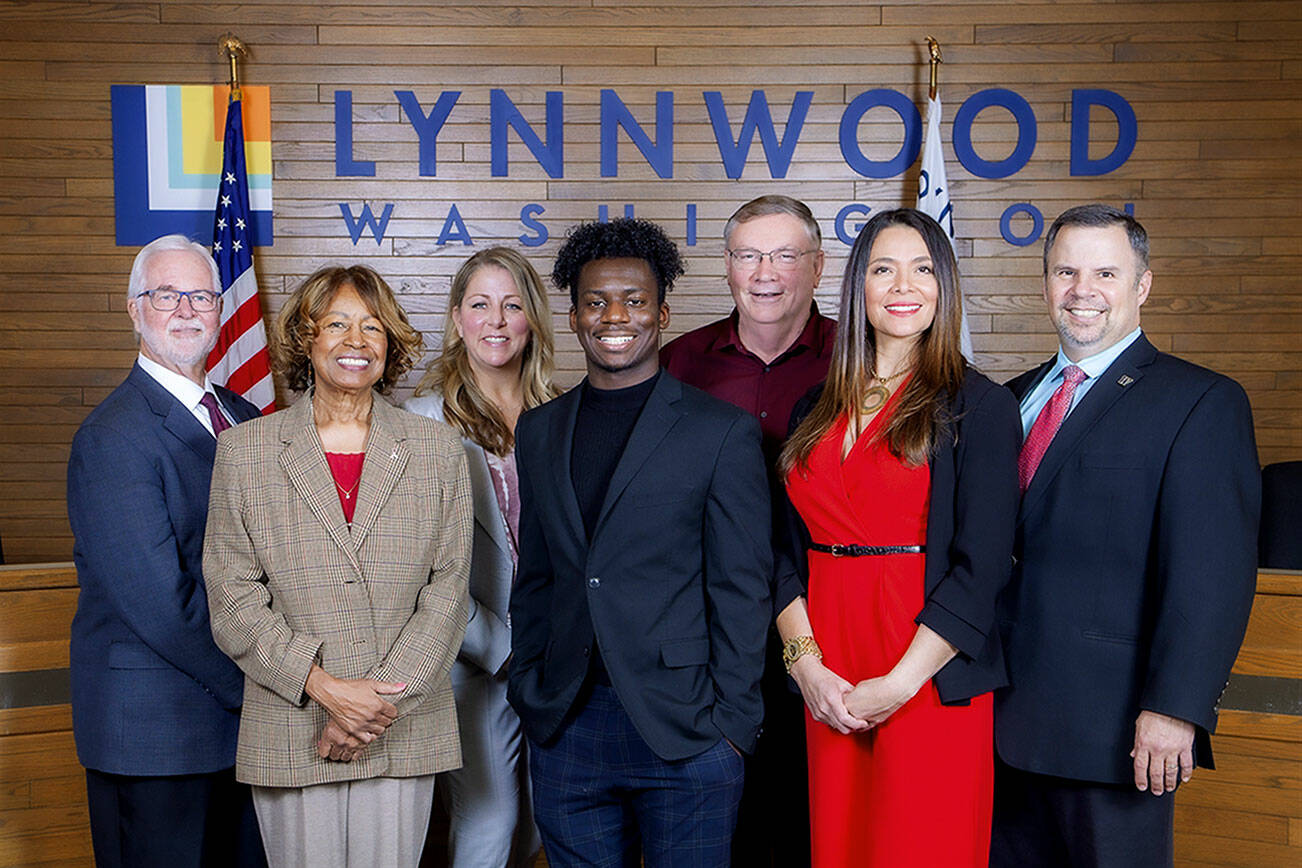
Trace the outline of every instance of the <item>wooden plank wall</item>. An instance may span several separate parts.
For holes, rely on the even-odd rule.
[[[67,696],[68,641],[78,592],[76,574],[71,564],[52,564],[28,567],[0,567],[0,683],[4,684],[0,713],[0,866],[17,868],[90,866],[92,859],[86,803],[85,777],[73,744],[71,711]]]
[[[761,4],[727,0],[477,0],[460,6],[416,0],[206,3],[1,0],[0,5],[0,539],[9,562],[65,560],[71,552],[62,488],[68,443],[82,417],[121,380],[136,352],[122,297],[133,250],[114,246],[109,83],[218,83],[226,78],[216,39],[232,29],[252,48],[244,80],[271,87],[277,242],[256,259],[270,312],[301,277],[326,261],[367,261],[390,279],[435,347],[449,278],[471,247],[434,241],[454,203],[478,247],[521,236],[520,208],[541,202],[551,241],[527,251],[544,273],[566,227],[605,204],[618,215],[626,202],[685,240],[685,203],[697,203],[699,243],[689,250],[689,273],[672,296],[674,334],[724,314],[730,307],[722,279],[721,223],[737,204],[760,193],[784,192],[808,201],[823,224],[830,259],[819,299],[830,309],[847,248],[833,237],[833,216],[847,202],[890,207],[913,200],[918,166],[886,181],[859,177],[842,159],[836,131],[847,101],[872,87],[894,88],[925,108],[925,34],[944,45],[945,139],[955,112],[967,97],[989,87],[1011,88],[1031,103],[1039,140],[1028,166],[1007,179],[976,179],[948,155],[962,265],[978,364],[996,377],[1036,364],[1054,345],[1040,299],[1039,246],[1015,247],[1001,238],[998,218],[1015,202],[1031,202],[1048,218],[1079,201],[1131,202],[1154,236],[1154,290],[1143,320],[1156,345],[1237,376],[1252,396],[1262,462],[1302,458],[1302,249],[1302,87],[1302,2],[1094,2],[1035,0],[1005,3],[824,0]],[[813,90],[813,103],[786,179],[772,179],[757,139],[741,179],[726,178],[701,91],[722,91],[735,132],[754,89],[765,91],[780,129],[797,90]],[[1127,163],[1104,177],[1071,177],[1068,162],[1072,89],[1105,87],[1122,95],[1137,112],[1139,142]],[[611,86],[651,133],[657,89],[675,93],[675,177],[660,180],[621,132],[619,177],[600,176],[598,107],[600,89]],[[488,100],[491,88],[502,88],[542,135],[545,91],[565,94],[565,177],[550,179],[512,132],[509,177],[489,176]],[[416,134],[398,106],[394,90],[413,90],[427,111],[444,89],[462,92],[437,145],[437,178],[419,177]],[[334,91],[352,90],[356,158],[376,161],[375,178],[335,177]],[[338,203],[396,205],[383,242],[350,242]],[[976,149],[987,160],[1007,157],[1018,133],[1007,112],[983,111],[971,129]],[[899,149],[903,127],[888,110],[875,109],[858,129],[867,156],[884,160]],[[581,360],[571,335],[559,332],[562,383],[576,382]],[[1109,123],[1096,112],[1096,158],[1110,147]]]
[[[1302,719],[1297,710],[1298,685],[1302,675],[1302,573],[1261,570],[1248,629],[1226,692],[1213,745],[1217,769],[1197,771],[1189,784],[1181,787],[1176,804],[1176,863],[1179,868],[1271,868],[1302,863]],[[1252,696],[1245,686],[1267,684],[1260,692],[1271,701],[1241,701]],[[1261,710],[1269,705],[1275,712]]]

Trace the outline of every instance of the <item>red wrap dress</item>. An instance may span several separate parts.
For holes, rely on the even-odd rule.
[[[986,866],[988,859],[993,789],[992,698],[986,693],[961,706],[942,706],[931,681],[881,725],[864,733],[841,735],[806,714],[813,866],[817,868],[882,868]],[[810,454],[808,473],[792,472],[786,480],[789,495],[816,544],[921,545],[925,543],[930,487],[928,466],[908,467],[882,443],[867,444],[894,407],[894,395],[841,462],[840,451],[848,420],[843,417]],[[823,664],[852,683],[888,673],[905,652],[917,628],[914,619],[923,608],[925,553],[843,558],[810,550],[807,602],[813,633],[824,654]]]

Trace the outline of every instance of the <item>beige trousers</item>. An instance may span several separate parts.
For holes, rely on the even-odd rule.
[[[417,868],[429,824],[434,792],[434,775],[405,778],[379,778],[298,788],[252,787],[253,800],[270,868],[372,868],[378,866]]]

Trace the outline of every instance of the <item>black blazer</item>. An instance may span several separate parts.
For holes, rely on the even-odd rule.
[[[202,570],[202,554],[216,441],[189,410],[137,364],[125,379],[83,422],[73,440],[67,478],[67,501],[79,586],[77,610],[71,626],[70,662],[74,735],[80,761],[88,768],[115,774],[149,776],[207,773],[233,766],[244,675],[213,642]],[[258,409],[230,390],[214,386],[222,404],[237,422],[258,417]]]
[[[660,373],[613,475],[590,543],[570,476],[572,445],[581,387],[522,415],[515,436],[521,500],[519,572],[511,598],[512,648],[508,697],[534,742],[550,741],[575,702],[596,643],[617,695],[643,739],[663,760],[690,758],[726,737],[742,751],[753,749],[763,714],[759,688],[771,602],[770,506],[758,423],[748,413]]]
[[[996,626],[996,597],[1008,580],[1018,499],[1017,460],[1020,444],[1020,423],[1017,404],[1010,392],[969,368],[961,388],[951,403],[952,431],[937,444],[929,464],[931,485],[926,537],[925,604],[916,618],[952,644],[960,651],[933,679],[942,702],[956,705],[1008,683]],[[806,590],[808,530],[787,500],[787,529],[779,535],[776,611],[780,611]],[[823,388],[821,384],[804,397],[793,410],[791,430],[811,411]],[[820,541],[850,543],[856,540]]]
[[[1138,711],[1152,710],[1197,724],[1195,754],[1198,765],[1212,766],[1209,732],[1215,728],[1218,702],[1244,633],[1255,586],[1260,484],[1250,408],[1242,388],[1231,379],[1158,351],[1142,335],[1105,371],[1061,425],[1023,499],[1017,526],[1014,575],[1001,600],[1000,616],[1011,685],[996,696],[996,742],[1001,759],[1016,768],[1072,779],[1125,784],[1133,781],[1131,751]],[[1020,399],[1031,391],[1053,365],[1052,359],[1008,384]]]

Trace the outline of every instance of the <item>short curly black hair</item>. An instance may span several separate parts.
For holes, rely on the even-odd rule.
[[[675,279],[684,273],[685,267],[677,246],[660,226],[647,220],[632,218],[619,218],[605,222],[586,222],[574,228],[558,252],[552,275],[553,282],[560,289],[569,291],[572,305],[576,306],[579,275],[584,265],[597,259],[634,258],[646,260],[656,278],[659,304],[664,304],[666,292],[671,289]]]

